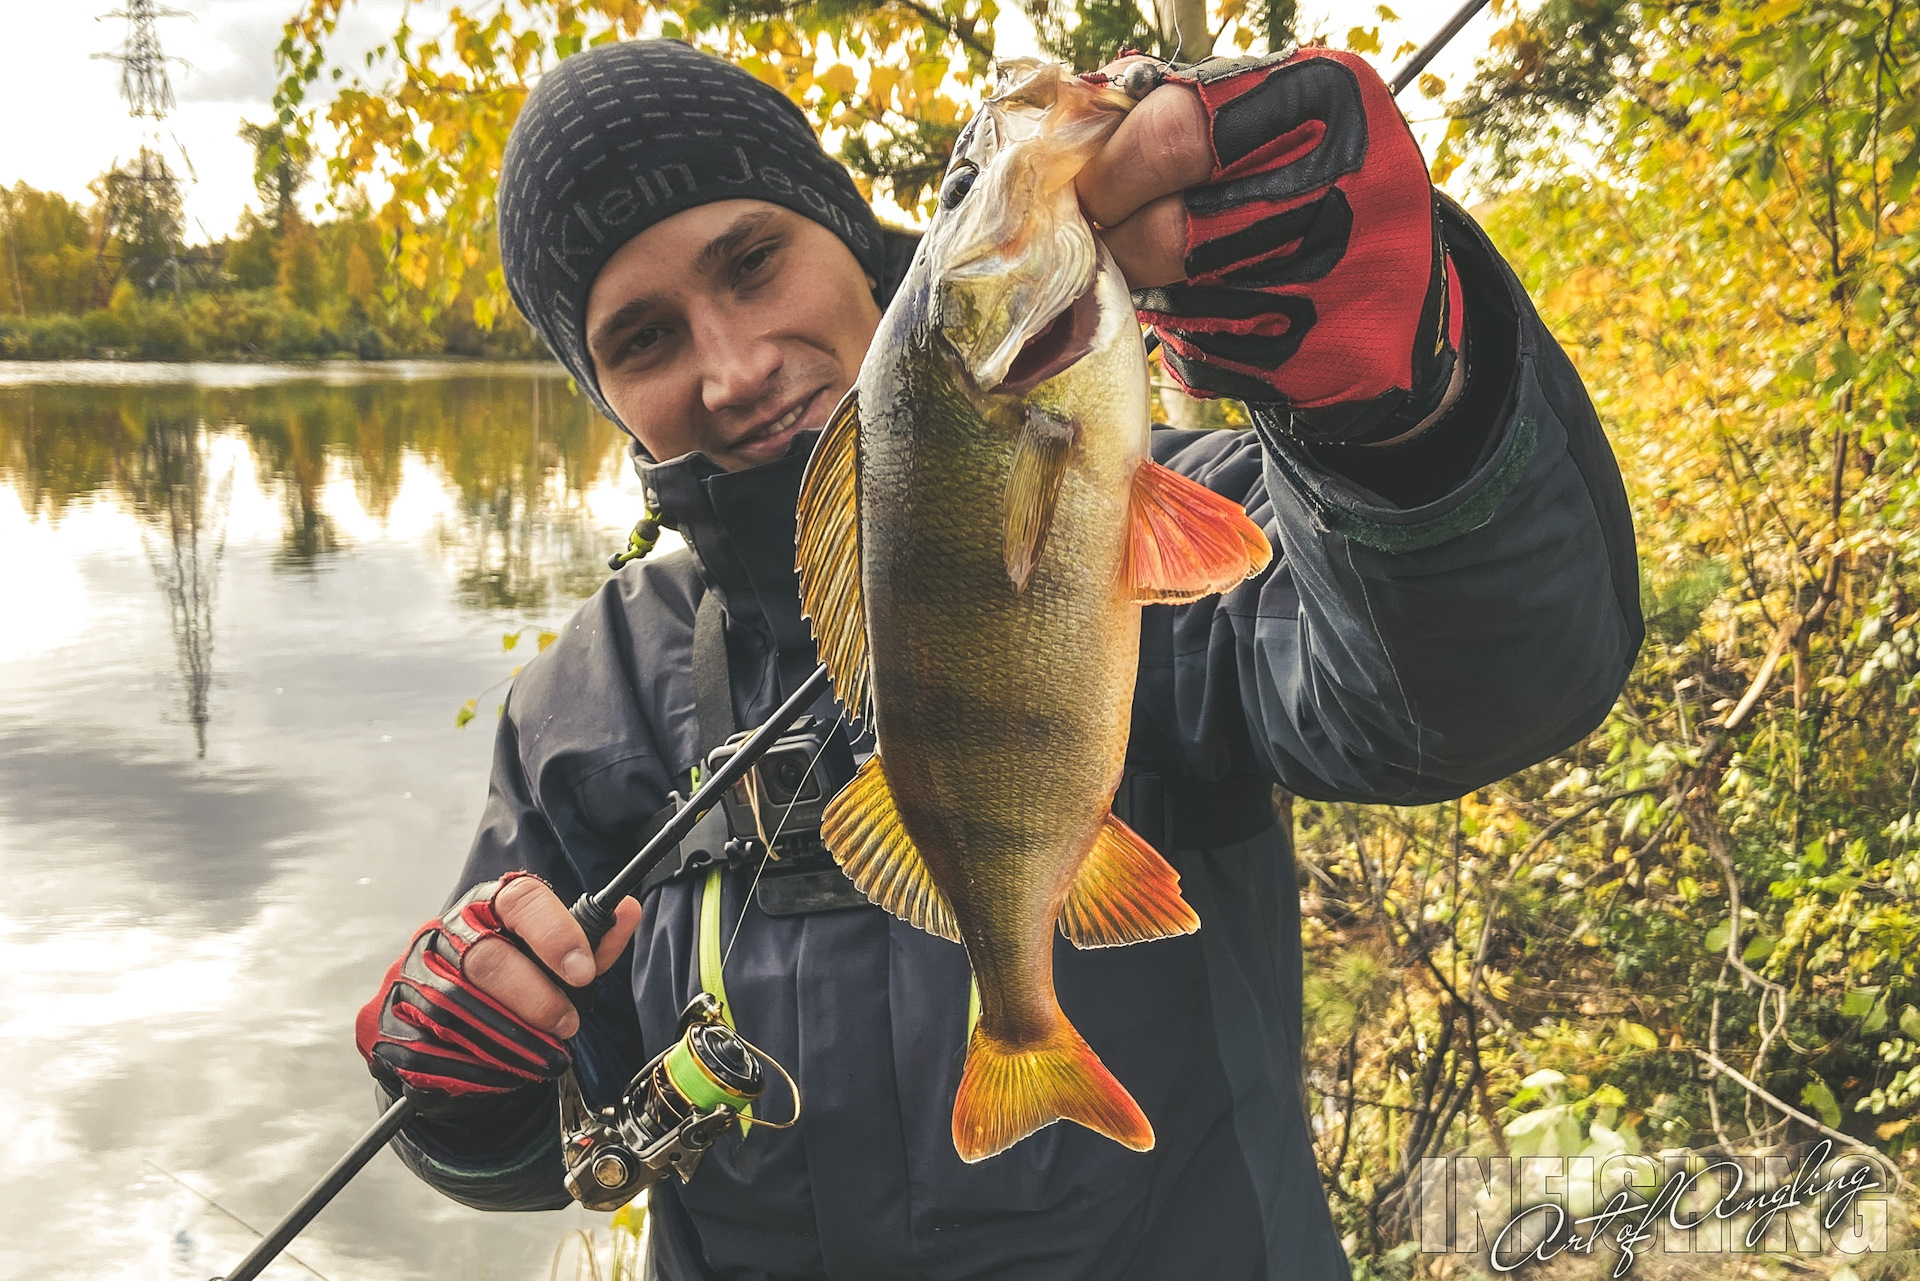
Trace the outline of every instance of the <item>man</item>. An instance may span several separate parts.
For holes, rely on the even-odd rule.
[[[1056,1125],[975,1166],[954,1154],[948,1120],[965,1048],[968,969],[960,948],[830,892],[816,911],[769,907],[750,866],[653,887],[591,955],[563,904],[613,875],[727,729],[756,723],[816,665],[792,570],[795,494],[815,433],[853,379],[912,241],[883,231],[789,103],[742,72],[671,41],[607,45],[564,62],[533,91],[509,145],[499,190],[503,260],[515,300],[599,407],[631,433],[649,504],[692,551],[622,569],[519,677],[501,724],[489,805],[452,906],[418,934],[360,1017],[359,1042],[387,1096],[406,1089],[425,1113],[398,1141],[411,1167],[453,1197],[489,1209],[563,1205],[553,1081],[571,1062],[592,1102],[605,1103],[675,1034],[677,1012],[697,991],[723,989],[736,1026],[796,1074],[806,1110],[797,1130],[723,1137],[687,1186],[662,1182],[651,1197],[655,1267],[667,1278],[1334,1278],[1348,1273],[1320,1184],[1298,1080],[1301,1028],[1298,904],[1288,833],[1275,825],[1270,790],[1401,805],[1451,798],[1576,742],[1611,706],[1641,639],[1631,525],[1613,460],[1579,382],[1512,276],[1465,213],[1432,192],[1412,138],[1379,77],[1345,54],[1204,65],[1171,75],[1136,60],[1108,69],[1142,100],[1077,185],[1184,385],[1249,401],[1256,432],[1155,432],[1154,458],[1244,504],[1279,550],[1272,569],[1220,598],[1145,611],[1124,814],[1170,857],[1204,926],[1195,936],[1056,956],[1061,1005],[1153,1122],[1156,1148],[1139,1155],[1076,1125]],[[597,981],[598,1001],[584,1018],[506,933],[573,985]]]

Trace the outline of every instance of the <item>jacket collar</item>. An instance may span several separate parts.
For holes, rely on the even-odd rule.
[[[728,472],[697,451],[660,464],[635,454],[635,462],[650,508],[660,513],[662,523],[682,534],[693,553],[711,590],[717,591],[731,621],[769,632],[780,652],[812,647],[812,632],[800,612],[798,579],[794,564],[797,504],[803,475],[818,433],[804,433],[785,458],[736,472]]]

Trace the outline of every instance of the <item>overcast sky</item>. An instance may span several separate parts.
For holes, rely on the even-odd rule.
[[[120,0],[0,0],[0,184],[18,181],[85,199],[87,183],[118,160],[136,152],[148,122],[129,119],[119,92],[120,65],[91,55],[119,50],[126,36],[124,18],[95,18]],[[226,236],[253,197],[250,149],[236,134],[242,120],[267,121],[274,81],[273,50],[297,0],[170,0],[169,6],[186,14],[160,21],[162,44],[174,61],[168,68],[179,104],[162,139],[176,164],[183,149],[196,179],[186,190],[189,240]],[[355,0],[342,18],[337,47],[342,55],[356,57],[391,34],[402,7],[401,0]],[[1456,6],[1457,0],[1404,0],[1396,5],[1403,37],[1423,42]],[[1446,76],[1462,76],[1485,45],[1491,20],[1483,13],[1456,40],[1436,69]],[[1356,23],[1371,21],[1372,5],[1337,6],[1311,0],[1302,6],[1310,24],[1339,32]],[[1004,3],[1000,44],[1005,53],[1031,52],[1031,34],[1014,3]],[[1404,104],[1415,118],[1437,114],[1431,105],[1409,95]],[[435,3],[415,5],[415,28],[426,28]]]

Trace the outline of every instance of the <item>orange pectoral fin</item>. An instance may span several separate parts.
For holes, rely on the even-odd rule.
[[[1060,913],[1060,930],[1077,948],[1089,948],[1121,945],[1195,932],[1201,925],[1198,916],[1180,893],[1178,872],[1154,849],[1116,817],[1109,815],[1068,893]]]
[[[969,1164],[992,1156],[1059,1119],[1070,1119],[1137,1151],[1152,1150],[1155,1140],[1151,1123],[1125,1088],[1112,1075],[1063,1014],[1050,1035],[1038,1045],[1018,1046],[1005,1044],[978,1027],[972,1034],[953,1113],[953,1137],[957,1154]]]
[[[1137,604],[1187,603],[1226,589],[1265,569],[1272,557],[1271,544],[1238,503],[1149,460],[1138,467],[1132,483],[1125,580]]]

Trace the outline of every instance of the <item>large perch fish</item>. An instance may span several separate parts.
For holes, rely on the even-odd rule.
[[[1065,1117],[1139,1151],[1153,1147],[1151,1123],[1063,1014],[1053,989],[1051,936],[1056,924],[1077,947],[1117,945],[1195,931],[1200,924],[1163,857],[1110,813],[1127,741],[1143,603],[1194,601],[1265,568],[1271,547],[1240,506],[1150,461],[1147,357],[1125,282],[1079,210],[1072,179],[1132,106],[1126,95],[1079,80],[1063,67],[1022,59],[1003,65],[1003,86],[961,136],[937,212],[850,391],[815,449],[802,491],[798,548],[803,603],[843,703],[858,716],[870,706],[879,752],[826,810],[823,836],[838,861],[873,901],[925,930],[964,944],[981,1002],[954,1108],[953,1139],[961,1158],[976,1162]]]

